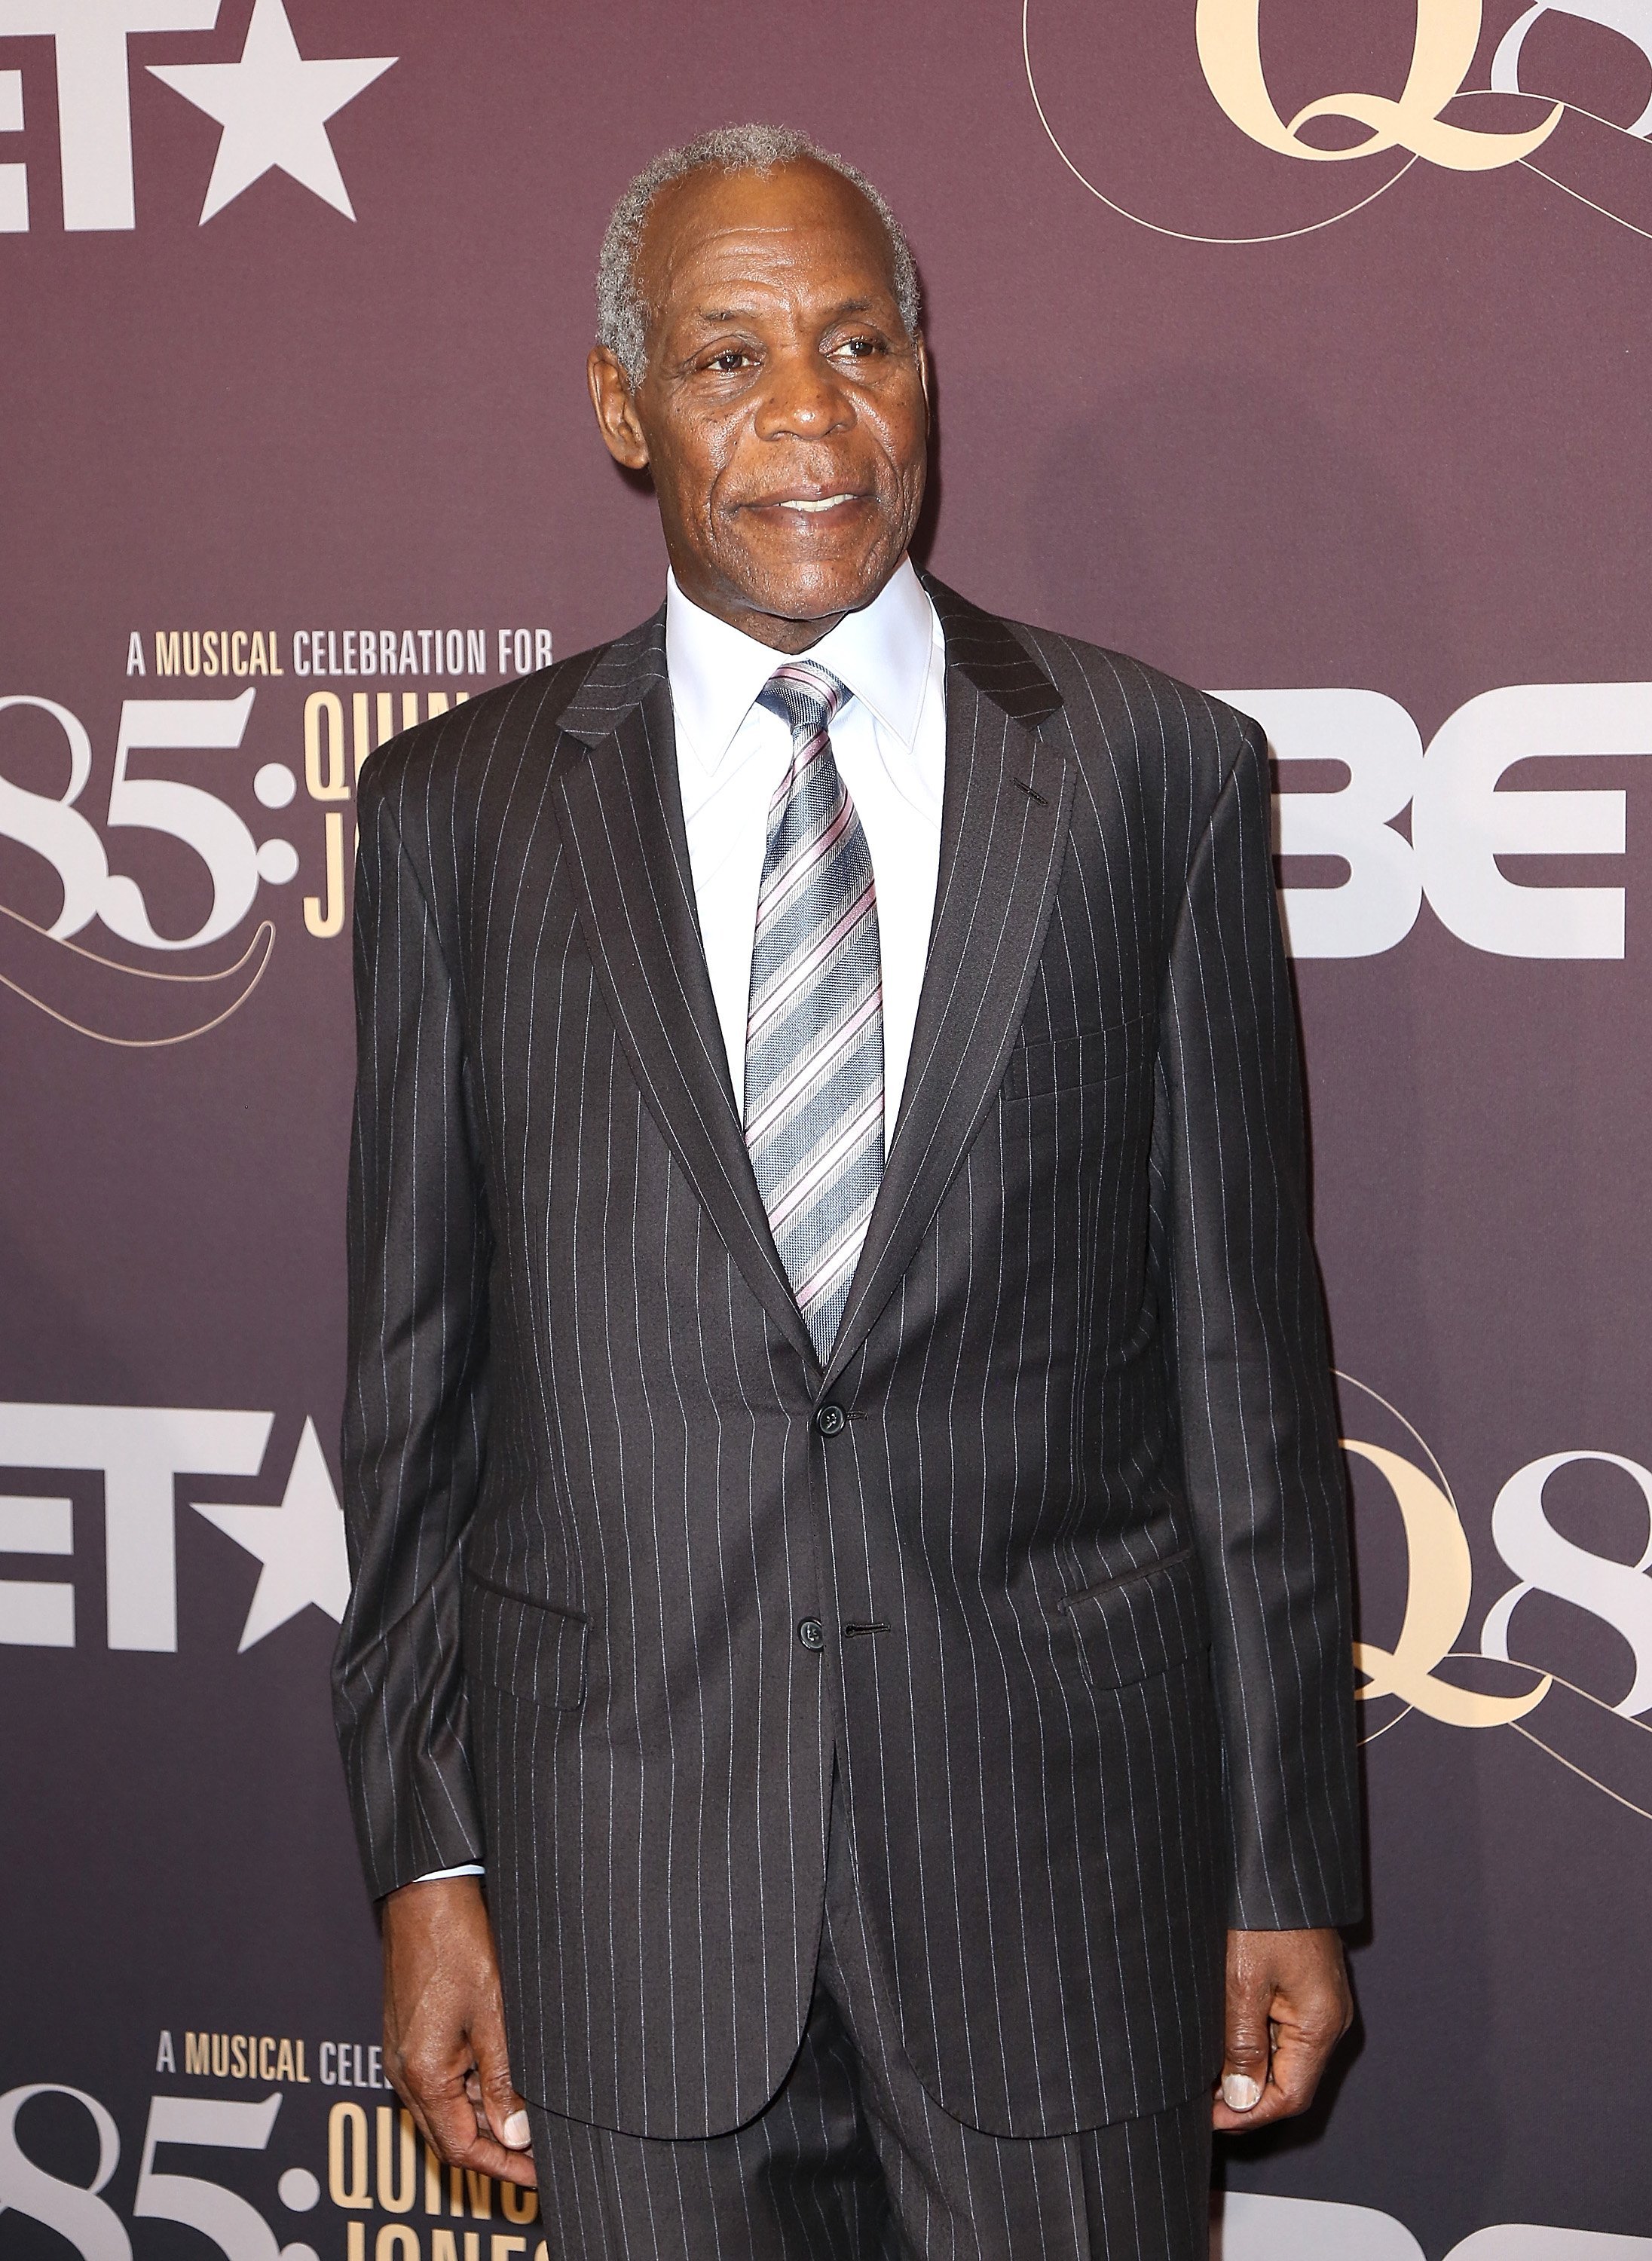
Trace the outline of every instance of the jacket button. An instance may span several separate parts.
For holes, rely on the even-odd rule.
[[[837,1437],[845,1426],[846,1417],[842,1408],[835,1403],[828,1403],[819,1408],[815,1417],[815,1425],[817,1432],[823,1439]]]
[[[823,1627],[818,1619],[808,1618],[801,1621],[798,1627],[798,1637],[802,1646],[812,1652],[823,1649],[825,1639]]]

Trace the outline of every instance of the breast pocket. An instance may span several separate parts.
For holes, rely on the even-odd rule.
[[[533,1601],[472,1578],[466,1578],[462,1601],[462,1654],[467,1676],[519,1699],[557,1709],[574,1709],[584,1700],[589,1627],[585,1618],[556,1606]]]
[[[1041,1122],[1072,1111],[1087,1130],[1106,1141],[1145,1132],[1151,1117],[1154,1021],[1149,1015],[1123,1023],[1055,1037],[1023,1039],[1012,1052],[1002,1093],[1007,1114]]]

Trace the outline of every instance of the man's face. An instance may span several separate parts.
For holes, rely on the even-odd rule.
[[[887,244],[876,215],[851,183],[807,160],[765,174],[700,171],[662,191],[650,212],[638,262],[638,282],[650,314],[645,377],[634,391],[612,358],[600,349],[590,357],[591,390],[607,444],[620,463],[652,472],[669,557],[680,587],[695,603],[779,650],[801,650],[877,594],[906,553],[923,499],[929,420],[923,345],[902,330]]]

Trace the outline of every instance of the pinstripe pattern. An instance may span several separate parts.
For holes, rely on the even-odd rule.
[[[1160,2112],[1196,2094],[1218,2064],[1223,1927],[1345,1922],[1360,1906],[1342,1481],[1306,1215],[1291,1001],[1274,904],[1262,736],[1221,705],[1114,654],[990,619],[936,585],[948,657],[947,772],[936,924],[900,1116],[841,1325],[823,1371],[775,1249],[736,1110],[687,880],[660,617],[614,644],[436,717],[377,756],[363,779],[356,908],[360,1074],[351,1196],[351,1371],[343,1456],[356,1588],[338,1651],[336,1713],[371,1889],[485,1856],[518,2083],[535,2104],[593,2125],[657,2137],[719,2135],[754,2118],[783,2084],[813,2000],[834,1754],[844,1776],[866,1949],[923,2091],[958,2121],[993,2135],[1059,2135]],[[851,1417],[828,1437],[812,1417],[829,1400]]]
[[[1160,2114],[1067,2136],[1004,2140],[963,2126],[934,2104],[903,2056],[897,2018],[883,1994],[855,1890],[842,1795],[834,1797],[825,1916],[816,1985],[801,2048],[780,2092],[758,2119],[728,2135],[690,2146],[614,2134],[536,2111],[531,2114],[543,2214],[553,2251],[588,2261],[1203,2261],[1209,2249],[1210,2103],[1203,2093]]]
[[[866,840],[832,755],[829,725],[848,695],[844,685],[822,668],[798,660],[778,668],[759,699],[786,719],[793,735],[793,758],[772,798],[756,920],[743,1078],[746,1143],[765,1212],[808,1332],[822,1360],[837,1331],[881,1176],[885,1153],[882,993],[876,891]]]

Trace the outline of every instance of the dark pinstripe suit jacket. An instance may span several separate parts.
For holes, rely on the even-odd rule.
[[[353,1348],[343,1455],[356,1586],[336,1662],[337,1718],[371,1889],[380,1894],[436,1866],[485,1860],[518,2085],[560,2114],[656,2137],[720,2133],[756,2114],[785,2078],[812,1992],[834,1751],[846,1784],[860,1899],[914,2067],[950,2114],[997,2134],[1072,2132],[1190,2097],[1219,2064],[1224,1929],[1343,1922],[1360,1904],[1343,1485],[1305,1204],[1292,1006],[1275,912],[1261,733],[1223,706],[1117,655],[990,618],[931,582],[947,644],[946,774],[937,914],[901,1111],[840,1335],[822,1372],[777,1260],[736,1118],[687,874],[661,614],[616,642],[473,700],[377,754],[363,779],[356,909],[360,1056],[349,1233]]]

